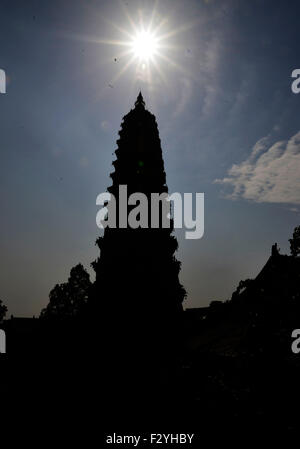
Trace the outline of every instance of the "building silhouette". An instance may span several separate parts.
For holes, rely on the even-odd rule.
[[[100,250],[100,256],[93,264],[96,274],[93,299],[93,313],[100,322],[103,338],[103,344],[108,358],[123,357],[128,361],[132,356],[140,366],[151,357],[162,358],[171,357],[172,352],[177,343],[185,291],[179,280],[180,263],[175,256],[178,245],[176,238],[172,235],[173,229],[172,219],[168,228],[162,228],[164,208],[161,204],[157,228],[124,228],[120,227],[119,202],[119,186],[127,185],[128,198],[132,193],[139,192],[144,193],[148,199],[148,224],[151,224],[151,193],[163,194],[168,192],[160,139],[155,116],[147,110],[141,92],[137,98],[134,108],[123,118],[113,165],[115,170],[111,174],[112,184],[107,190],[116,197],[117,227],[106,227],[103,235],[96,242]],[[128,213],[136,206],[128,206]]]

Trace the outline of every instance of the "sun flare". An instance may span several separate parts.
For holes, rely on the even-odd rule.
[[[134,55],[142,61],[148,61],[153,58],[157,50],[157,44],[155,36],[149,32],[145,31],[137,33],[132,43],[132,48]]]
[[[110,20],[104,19],[111,27],[115,33],[114,38],[110,39],[102,39],[92,37],[90,41],[102,44],[111,45],[114,49],[109,58],[105,62],[113,64],[115,74],[108,84],[108,87],[113,88],[123,75],[131,71],[130,77],[133,84],[138,83],[141,88],[141,83],[153,91],[158,85],[169,86],[168,75],[171,69],[182,73],[186,77],[190,76],[185,66],[179,62],[182,57],[184,47],[184,43],[180,44],[173,38],[189,29],[197,22],[191,22],[178,27],[172,26],[168,17],[160,15],[158,8],[158,1],[156,0],[154,4],[153,10],[144,16],[143,11],[141,10],[130,15],[129,9],[122,5],[123,11],[128,23],[121,26]]]

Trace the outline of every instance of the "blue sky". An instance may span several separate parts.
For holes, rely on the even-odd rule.
[[[156,115],[160,133],[169,192],[205,192],[205,234],[201,240],[185,240],[182,232],[178,232],[179,246],[178,258],[182,261],[181,280],[188,292],[186,307],[204,306],[214,299],[228,299],[241,279],[255,276],[269,257],[272,243],[278,242],[283,253],[288,251],[288,239],[300,219],[300,135],[300,96],[291,92],[291,72],[300,66],[300,52],[298,32],[299,2],[229,0],[93,1],[5,1],[1,2],[0,29],[0,68],[5,70],[8,81],[6,94],[0,94],[0,150],[1,244],[0,297],[14,315],[37,315],[47,302],[49,292],[55,284],[66,281],[71,267],[81,261],[93,276],[90,263],[99,255],[94,243],[100,232],[96,225],[96,196],[109,186],[114,152],[122,118],[132,107],[141,87],[148,109]],[[128,15],[138,28],[141,15],[147,25],[155,8],[153,24],[163,23],[157,35],[167,35],[160,56],[155,61],[159,71],[149,62],[150,80],[136,61],[117,79],[131,57],[120,55],[125,47],[109,44],[104,41],[129,41],[125,32],[133,33]]]

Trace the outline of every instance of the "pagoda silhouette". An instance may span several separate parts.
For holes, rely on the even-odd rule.
[[[140,362],[143,354],[169,352],[177,337],[179,322],[183,310],[182,305],[186,292],[179,280],[180,263],[174,254],[178,246],[177,239],[172,235],[173,229],[172,218],[168,228],[162,226],[164,209],[161,205],[159,217],[159,227],[150,228],[151,219],[150,194],[155,193],[161,194],[168,192],[160,139],[155,116],[147,110],[141,93],[139,93],[134,107],[123,119],[115,153],[116,157],[113,164],[115,170],[111,174],[112,184],[107,190],[116,198],[117,224],[116,228],[107,226],[102,237],[98,238],[96,242],[100,250],[100,257],[92,264],[96,274],[94,289],[94,306],[103,332],[104,345],[112,358],[116,354],[137,354]],[[126,184],[128,198],[132,193],[140,192],[146,195],[148,200],[148,228],[119,228],[119,188]],[[128,205],[128,214],[133,207]]]

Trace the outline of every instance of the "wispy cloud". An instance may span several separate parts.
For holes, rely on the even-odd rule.
[[[185,77],[181,79],[181,89],[179,89],[180,94],[178,96],[179,99],[173,114],[173,118],[181,114],[185,109],[192,95],[192,81],[186,77]]]
[[[242,198],[256,202],[281,203],[300,204],[300,131],[286,141],[279,141],[270,145],[270,135],[259,140],[254,146],[250,155],[246,160],[239,164],[235,164],[229,169],[227,177],[215,180],[215,182],[231,188],[231,193],[226,195],[227,198],[234,199]]]

